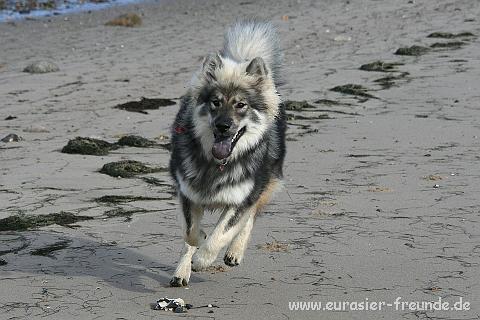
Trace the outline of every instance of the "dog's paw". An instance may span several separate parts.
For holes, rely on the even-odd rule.
[[[192,258],[192,270],[197,272],[200,271],[204,270],[210,266],[214,261],[216,259],[216,255],[207,250],[203,248],[199,248]]]
[[[241,262],[241,257],[238,257],[234,255],[231,253],[227,252],[224,257],[224,263],[229,266],[233,267],[234,266],[238,266]]]
[[[188,284],[188,280],[184,278],[174,276],[170,281],[170,286],[173,287],[180,287],[187,286]]]

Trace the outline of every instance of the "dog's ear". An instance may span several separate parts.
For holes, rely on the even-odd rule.
[[[209,55],[204,58],[203,63],[203,68],[202,66],[203,74],[210,80],[216,80],[214,71],[217,69],[221,68],[223,65],[221,58],[218,53],[214,53]]]
[[[255,57],[249,64],[246,69],[246,74],[262,77],[266,77],[268,73],[267,68],[264,61],[261,57]]]

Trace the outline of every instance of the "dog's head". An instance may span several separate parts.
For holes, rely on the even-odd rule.
[[[200,139],[205,154],[208,158],[212,157],[220,163],[225,163],[257,145],[279,112],[280,99],[277,93],[273,80],[267,67],[262,58],[258,57],[250,61],[239,63],[223,57],[217,54],[212,54],[205,59],[201,70],[194,82],[194,96],[196,100],[193,116],[196,136]]]

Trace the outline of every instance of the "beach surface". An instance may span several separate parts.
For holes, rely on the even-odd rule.
[[[392,0],[324,1],[204,1],[163,1],[110,8],[106,10],[0,24],[0,139],[15,133],[21,140],[0,143],[0,319],[284,319],[480,319],[480,54],[480,4],[477,0],[401,1]],[[243,264],[234,268],[225,266],[221,255],[210,270],[193,274],[188,288],[172,288],[168,286],[183,244],[178,204],[168,172],[168,135],[182,95],[205,55],[220,48],[224,31],[236,18],[255,15],[271,20],[278,28],[284,53],[286,84],[278,89],[284,100],[305,101],[309,104],[290,104],[288,129],[284,187],[257,220]],[[126,135],[137,135],[153,141],[152,147],[116,146],[102,155],[62,154],[61,149],[74,137],[92,137],[114,143]],[[293,311],[289,301],[337,302],[385,302],[382,310],[356,311]],[[156,171],[122,179],[98,172],[105,164],[124,160],[138,160]],[[175,104],[137,113],[113,107],[143,98],[171,99]],[[184,314],[152,310],[150,304],[163,297],[181,298],[195,307]],[[393,302],[440,301],[453,304],[461,300],[461,310],[417,310]],[[137,28],[106,26],[106,22],[123,13],[136,13],[143,21]],[[57,64],[59,71],[41,74],[22,72],[27,65],[43,59]],[[206,226],[211,229],[217,217],[206,215]],[[400,48],[409,55],[394,54]]]

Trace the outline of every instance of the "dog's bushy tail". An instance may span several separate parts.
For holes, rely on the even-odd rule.
[[[269,22],[262,21],[252,17],[251,19],[241,20],[233,24],[228,30],[225,35],[224,44],[221,55],[229,58],[238,62],[243,62],[250,61],[257,57],[262,58],[272,74],[272,78],[277,86],[281,84],[280,72],[282,56],[279,43],[279,39],[275,27]]]

